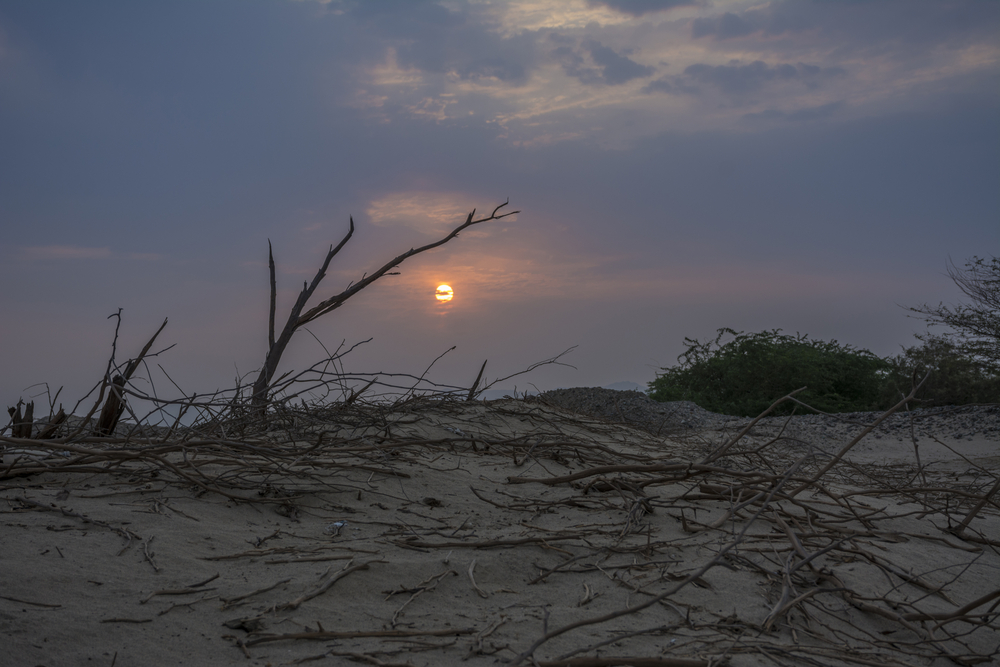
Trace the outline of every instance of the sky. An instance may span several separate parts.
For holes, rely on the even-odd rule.
[[[102,378],[121,309],[116,361],[134,357],[166,317],[170,319],[153,350],[175,346],[150,361],[154,390],[203,393],[230,386],[262,365],[267,346],[269,240],[277,267],[279,330],[300,289],[355,220],[355,235],[332,263],[312,303],[330,297],[401,252],[440,239],[474,208],[481,214],[506,201],[518,215],[467,230],[446,245],[415,257],[294,337],[278,374],[317,364],[340,345],[369,340],[341,360],[347,371],[421,374],[441,353],[429,378],[468,387],[485,359],[488,380],[509,375],[576,346],[562,361],[497,385],[522,389],[648,382],[683,351],[685,337],[705,340],[722,327],[751,332],[778,328],[890,355],[913,343],[924,322],[907,316],[906,306],[962,301],[946,274],[947,262],[1000,254],[1000,3],[986,0],[777,0],[375,0],[145,1],[0,0],[0,398],[8,405],[65,386],[58,402],[71,405]],[[453,287],[451,302],[435,300],[439,284]]]

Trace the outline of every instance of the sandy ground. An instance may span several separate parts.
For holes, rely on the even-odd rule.
[[[521,664],[560,665],[950,665],[996,660],[999,642],[997,604],[1000,599],[1000,513],[996,495],[973,515],[961,537],[952,530],[990,492],[1000,470],[1000,442],[982,437],[918,439],[919,469],[912,440],[867,437],[815,484],[794,492],[861,429],[854,426],[783,438],[764,428],[750,432],[714,461],[694,466],[736,434],[713,430],[659,437],[532,403],[497,401],[488,403],[417,404],[345,420],[302,420],[287,431],[253,437],[200,438],[166,452],[156,442],[33,443],[6,438],[0,498],[0,665],[67,666],[364,664],[413,666]]]

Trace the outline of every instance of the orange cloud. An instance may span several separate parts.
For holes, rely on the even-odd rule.
[[[465,194],[411,191],[407,192],[388,193],[372,201],[365,211],[373,224],[384,227],[408,227],[426,233],[440,233],[451,229],[462,223],[475,206],[473,197]]]

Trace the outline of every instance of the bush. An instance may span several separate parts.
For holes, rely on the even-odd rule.
[[[1000,258],[992,257],[988,260],[974,256],[966,262],[964,270],[949,262],[948,275],[964,294],[971,300],[971,304],[960,304],[952,307],[940,304],[936,307],[925,305],[908,309],[921,315],[931,327],[942,325],[953,330],[927,340],[918,336],[926,345],[931,339],[938,340],[943,339],[950,345],[948,356],[957,351],[963,356],[991,366],[993,375],[1000,374]]]
[[[889,362],[868,351],[840,345],[835,341],[828,342],[811,340],[805,335],[782,335],[780,329],[749,334],[725,328],[719,330],[715,340],[703,343],[685,337],[686,351],[678,357],[678,365],[663,371],[649,386],[649,396],[658,401],[688,400],[714,412],[739,416],[757,416],[777,399],[803,386],[809,389],[796,397],[817,409],[826,412],[870,411],[879,409],[886,377],[892,368]],[[795,405],[786,402],[772,414],[789,414]],[[723,344],[721,339],[728,334],[734,338]]]
[[[914,374],[921,378],[929,371],[930,375],[918,394],[918,403],[923,406],[964,405],[978,403],[1000,403],[1000,374],[997,370],[997,365],[980,357],[969,356],[964,349],[950,338],[929,335],[917,337],[923,344],[904,349],[901,355],[888,359],[890,370],[883,385],[882,400],[883,405],[892,405],[909,392]]]

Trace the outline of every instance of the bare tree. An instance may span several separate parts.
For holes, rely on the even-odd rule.
[[[988,260],[975,256],[960,269],[949,261],[948,275],[973,303],[949,306],[942,303],[935,307],[925,305],[907,308],[913,312],[918,313],[931,325],[943,325],[955,330],[941,336],[963,353],[1000,370],[1000,258],[992,257]]]
[[[462,231],[475,225],[508,217],[520,212],[516,211],[499,214],[500,209],[508,205],[509,200],[495,208],[489,216],[475,219],[475,209],[470,213],[465,221],[440,240],[417,248],[413,248],[397,256],[369,274],[364,274],[360,280],[349,285],[347,289],[326,299],[303,313],[304,308],[324,277],[331,261],[349,241],[354,232],[354,223],[351,217],[349,231],[337,246],[331,246],[322,265],[310,283],[304,284],[279,336],[275,338],[276,283],[273,254],[269,243],[270,299],[268,340],[269,348],[263,365],[252,387],[252,406],[262,414],[266,409],[270,385],[284,351],[296,331],[306,324],[338,308],[359,292],[385,275],[395,275],[392,271],[408,258],[440,246],[452,240]]]

